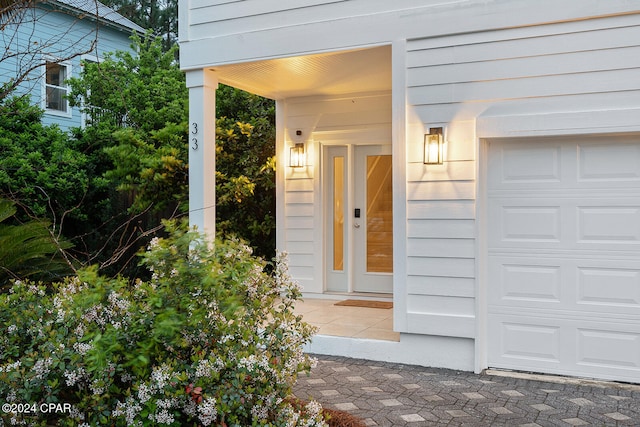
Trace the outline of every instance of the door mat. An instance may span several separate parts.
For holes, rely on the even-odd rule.
[[[371,308],[390,309],[394,307],[392,302],[379,301],[357,300],[345,300],[333,304],[336,306],[341,306],[362,307]]]

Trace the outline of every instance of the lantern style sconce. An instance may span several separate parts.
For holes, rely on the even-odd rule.
[[[424,135],[424,158],[423,163],[430,165],[439,165],[443,164],[443,127],[438,127],[436,128],[430,128],[429,133]]]
[[[290,149],[290,161],[289,166],[293,168],[300,168],[305,166],[305,158],[304,143],[297,143],[292,147]]]

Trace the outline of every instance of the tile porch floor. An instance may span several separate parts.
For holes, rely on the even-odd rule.
[[[303,316],[303,320],[319,328],[318,334],[344,337],[363,338],[393,341],[399,341],[399,333],[393,331],[393,309],[387,309],[358,307],[334,306],[339,300],[332,299],[315,299],[307,297],[296,305],[295,312]]]

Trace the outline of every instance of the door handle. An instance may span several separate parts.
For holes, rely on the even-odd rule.
[[[358,223],[354,223],[354,227],[356,228],[360,228],[360,224]]]

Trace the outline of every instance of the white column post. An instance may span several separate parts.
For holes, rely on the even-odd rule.
[[[186,72],[186,83],[189,90],[189,226],[196,226],[199,231],[208,235],[211,239],[215,239],[215,140],[216,118],[215,114],[217,79],[214,73],[208,70],[195,70]]]

